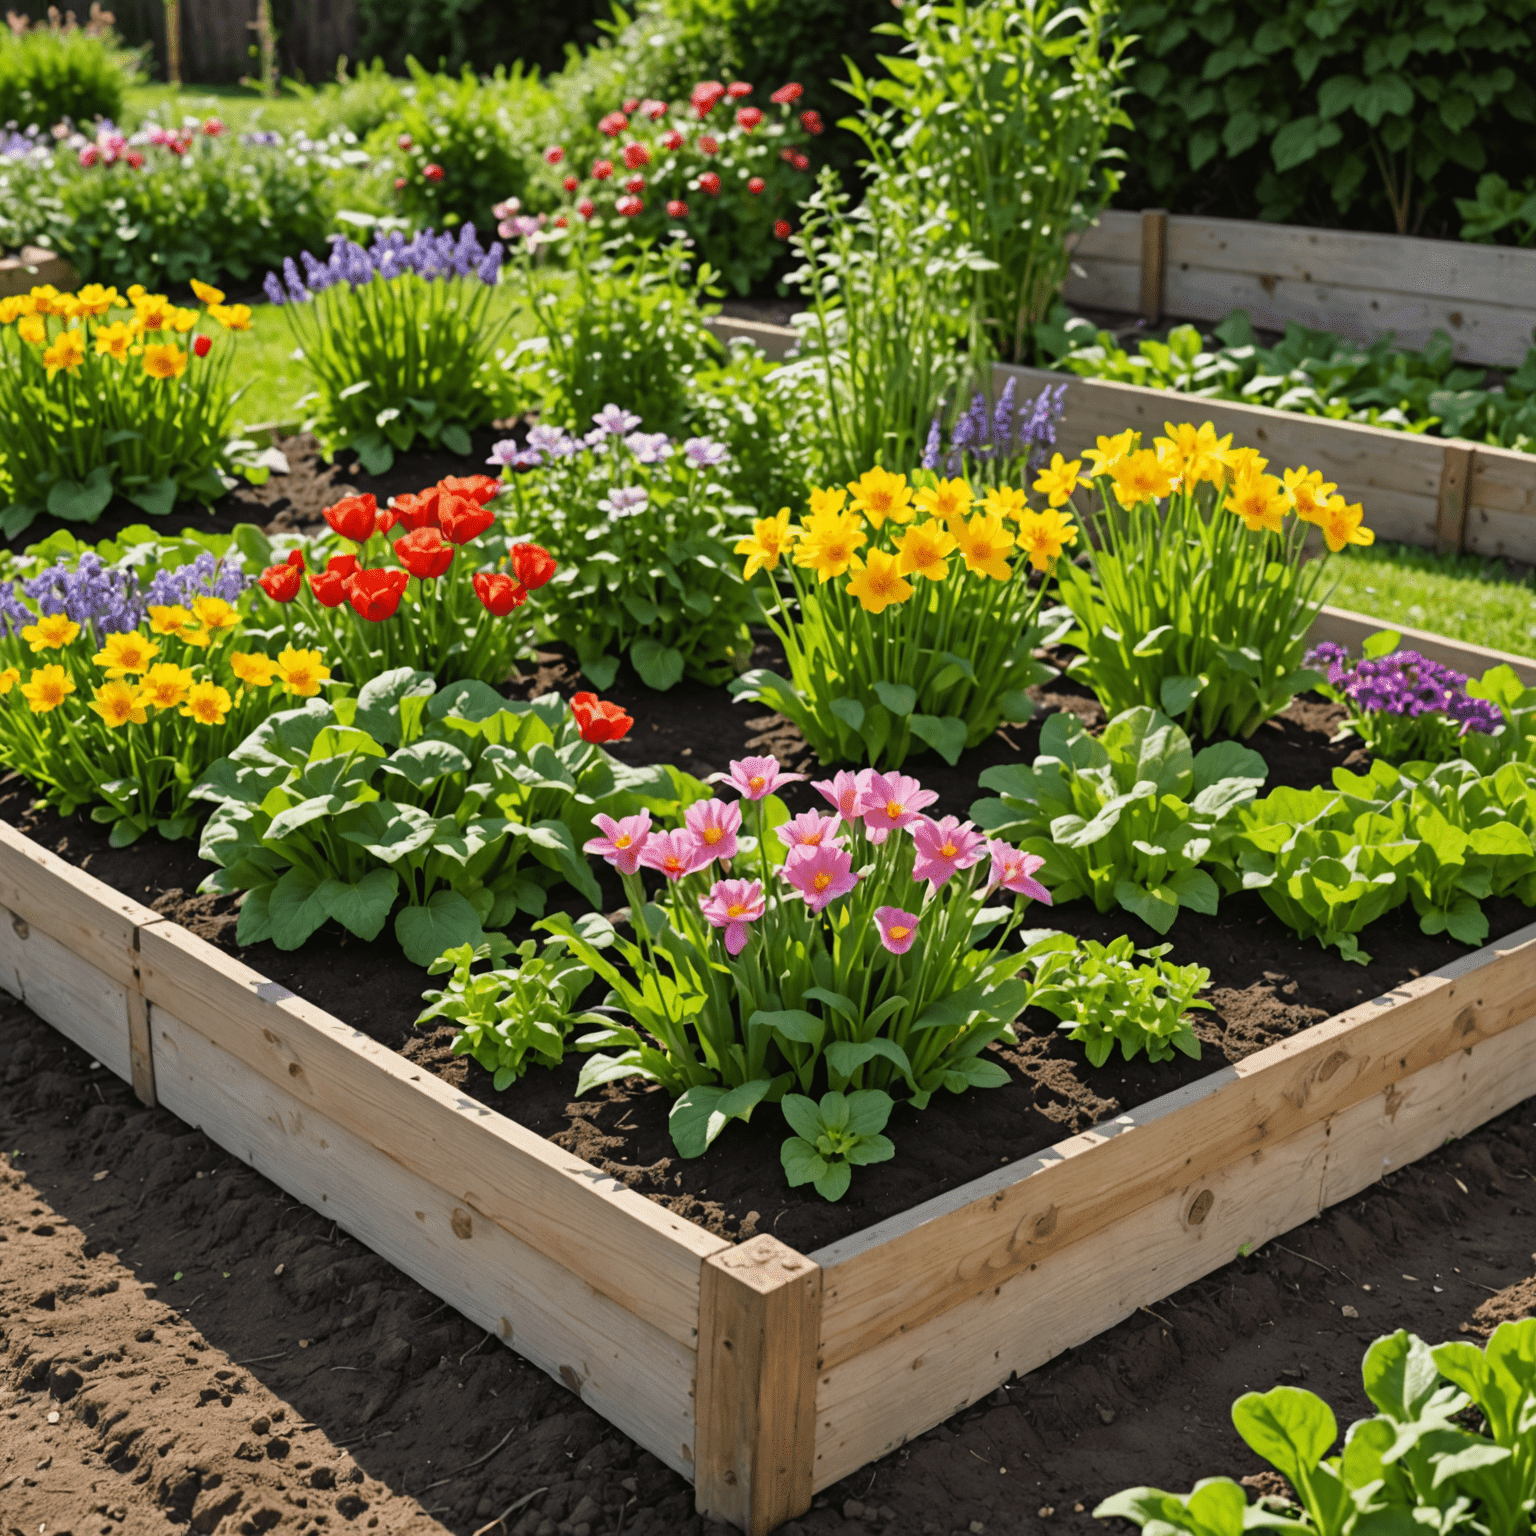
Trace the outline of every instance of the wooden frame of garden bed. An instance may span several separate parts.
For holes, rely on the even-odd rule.
[[[822,1489],[1023,1373],[1536,1093],[1536,924],[1231,1066],[807,1256],[763,1235],[734,1246],[653,1203],[0,823],[0,984],[119,1076],[336,1223],[559,1380],[696,1487],[699,1508],[758,1536],[805,1510]],[[1454,646],[1459,664],[1480,671],[1472,647]]]

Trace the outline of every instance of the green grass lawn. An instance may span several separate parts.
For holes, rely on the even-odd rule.
[[[234,335],[237,348],[233,372],[234,382],[246,388],[236,405],[235,420],[242,427],[269,423],[294,424],[304,414],[295,409],[295,402],[313,387],[302,362],[292,357],[297,345],[282,312],[268,303],[253,305],[252,330]],[[511,316],[505,345],[508,350],[534,331],[530,315],[521,311],[516,289],[505,283],[497,290],[488,313],[493,320]]]
[[[1377,617],[1390,622],[1428,630],[1453,638],[1525,656],[1536,656],[1536,583],[1530,575],[1514,575],[1503,562],[1470,555],[1441,556],[1413,546],[1386,543],[1366,549],[1352,549],[1347,557],[1334,561],[1330,578],[1338,577],[1331,604]]]
[[[277,98],[267,98],[255,89],[237,85],[185,85],[179,88],[161,83],[132,86],[125,92],[124,128],[135,128],[152,119],[165,128],[179,124],[183,116],[192,115],[201,119],[217,115],[233,133],[257,129],[274,129],[286,132],[302,126],[310,110],[309,101],[286,88]]]

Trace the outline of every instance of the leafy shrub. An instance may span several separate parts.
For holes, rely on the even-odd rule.
[[[702,258],[740,294],[746,296],[787,252],[786,243],[802,197],[811,191],[809,145],[824,130],[820,113],[802,106],[802,87],[792,82],[775,91],[765,110],[752,102],[752,87],[745,82],[694,84],[688,106],[625,97],[623,111],[612,101],[598,125],[606,139],[590,165],[554,144],[545,157],[562,176],[562,215],[570,224],[587,219],[627,240],[653,241],[673,232],[685,232]]]
[[[1217,0],[1195,12],[1167,0],[1139,0],[1125,10],[1120,25],[1139,40],[1126,109],[1135,126],[1123,139],[1132,171],[1127,205],[1159,204],[1183,211],[1234,213],[1278,220],[1392,229],[1400,233],[1457,225],[1451,199],[1485,172],[1523,178],[1536,150],[1536,42],[1528,0],[1489,0],[1472,6],[1429,0],[1408,20],[1385,0],[1336,5],[1324,0],[1288,0],[1278,8],[1244,0]]]
[[[1479,178],[1473,199],[1457,199],[1456,208],[1462,219],[1461,237],[1466,240],[1491,243],[1507,230],[1516,245],[1527,247],[1536,242],[1536,178],[1527,178],[1522,186],[1514,187],[1501,175],[1490,173]]]
[[[557,913],[540,923],[612,989],[601,1012],[581,1018],[600,1027],[575,1043],[592,1054],[580,1076],[578,1092],[629,1076],[653,1079],[676,1098],[668,1123],[680,1156],[699,1157],[733,1119],[748,1120],[759,1105],[779,1101],[791,1131],[780,1153],[791,1186],[811,1182],[826,1199],[840,1199],[856,1166],[893,1155],[883,1129],[896,1093],[921,1110],[936,1091],[1002,1086],[1008,1073],[981,1053],[993,1041],[1005,1038],[1030,989],[1016,977],[1025,954],[1004,948],[1027,900],[1047,895],[1032,877],[1039,861],[948,817],[936,824],[920,814],[937,797],[906,776],[844,773],[815,785],[837,814],[805,813],[793,819],[774,791],[790,779],[771,755],[732,761],[729,778],[740,799],[692,803],[682,827],[654,831],[648,815],[601,823],[603,835],[585,846],[618,869],[630,900],[631,940],[597,912],[578,921]],[[648,903],[638,871],[641,866],[661,872],[666,885],[660,902]],[[733,879],[714,879],[715,859],[732,861]],[[1001,890],[1016,899],[991,905]]]
[[[1213,1007],[1197,998],[1210,982],[1210,970],[1198,965],[1176,966],[1163,959],[1171,945],[1135,950],[1128,935],[1120,935],[1105,945],[1093,940],[1080,941],[1068,934],[1048,933],[1026,946],[1026,957],[1035,968],[1029,1004],[1054,1014],[1069,1039],[1082,1042],[1091,1065],[1104,1066],[1118,1041],[1124,1060],[1132,1060],[1144,1048],[1151,1063],[1171,1060],[1175,1049],[1197,1060],[1202,1048],[1189,1022],[1189,1011]]]
[[[642,418],[650,430],[678,434],[689,422],[692,383],[707,366],[720,360],[722,347],[702,321],[714,308],[703,301],[716,296],[713,271],[705,264],[694,269],[686,250],[676,242],[635,250],[598,242],[596,233],[572,228],[521,242],[520,282],[538,333],[512,354],[528,386],[540,397],[540,416],[555,423],[583,423],[612,403]],[[567,258],[564,272],[534,266],[534,254],[542,244]]]
[[[1033,325],[1047,314],[1068,272],[1068,236],[1090,225],[1119,183],[1108,162],[1107,141],[1112,126],[1130,126],[1119,105],[1126,38],[1110,38],[1114,9],[1106,0],[1071,6],[1052,0],[990,0],[952,5],[924,2],[905,6],[879,30],[902,40],[900,54],[883,58],[886,79],[868,80],[855,70],[851,87],[863,110],[860,129],[887,199],[910,205],[914,223],[942,219],[952,250],[971,262],[977,304],[992,348],[1005,359],[1023,360]]]
[[[329,918],[367,942],[377,937],[398,905],[392,932],[407,956],[424,967],[459,944],[479,945],[519,913],[542,914],[553,886],[566,881],[596,906],[601,892],[579,848],[599,810],[626,812],[639,804],[624,789],[650,783],[656,775],[630,772],[582,737],[568,707],[554,694],[529,703],[506,700],[482,683],[462,682],[439,691],[429,674],[402,668],[370,679],[355,695],[273,715],[205,775],[195,794],[217,805],[204,830],[200,854],[219,867],[199,889],[245,894],[236,934],[241,945],[269,939],[281,949],[298,948]]]
[[[1359,504],[1348,505],[1319,471],[1287,470],[1283,478],[1265,473],[1268,460],[1203,426],[1169,424],[1153,448],[1137,447],[1139,435],[1128,430],[1088,451],[1101,510],[1087,517],[1087,568],[1064,564],[1057,574],[1061,598],[1078,623],[1066,640],[1081,649],[1068,670],[1092,687],[1110,715],[1141,704],[1157,708],[1205,736],[1249,736],[1317,677],[1301,665],[1310,626],[1325,598],[1326,559],[1302,560],[1308,524],[1319,526],[1331,553],[1375,541]],[[1063,464],[1058,454],[1036,485],[1064,504],[1081,482],[1081,460]]]
[[[460,76],[433,75],[410,57],[411,94],[403,96],[397,115],[373,130],[368,147],[394,169],[394,207],[416,227],[452,230],[465,222],[488,228],[497,202],[526,194],[528,169],[533,153],[533,115],[542,104],[541,87],[515,63],[509,75],[498,66],[491,80],[482,82],[468,63]]]
[[[1226,1477],[1205,1479],[1184,1496],[1148,1487],[1127,1490],[1102,1502],[1093,1512],[1101,1518],[1122,1518],[1161,1536],[1237,1536],[1263,1528],[1299,1536],[1419,1530],[1486,1532],[1490,1536],[1525,1536],[1536,1506],[1536,1319],[1500,1323],[1483,1349],[1463,1339],[1432,1347],[1403,1330],[1375,1340],[1363,1359],[1364,1390],[1378,1412],[1350,1426],[1339,1454],[1328,1455],[1338,1440],[1338,1421],[1323,1398],[1290,1385],[1246,1394],[1232,1405],[1232,1422],[1247,1445],[1285,1477],[1293,1496],[1248,1505],[1245,1487]]]
[[[610,8],[605,0],[574,0],[556,7],[541,0],[389,0],[361,0],[358,6],[359,56],[374,59],[376,68],[404,69],[412,56],[454,70],[467,64],[480,69],[518,59],[547,72],[558,69],[568,47],[593,42]]]
[[[66,119],[78,122],[121,117],[125,89],[139,78],[139,56],[123,48],[98,3],[92,5],[90,20],[83,28],[75,23],[73,11],[64,23],[53,8],[48,24],[37,22],[30,26],[11,12],[11,24],[0,35],[0,121],[46,128]]]
[[[197,283],[207,314],[170,303],[164,296],[135,290],[129,298],[95,283],[65,295],[46,285],[0,301],[0,413],[9,425],[0,449],[0,468],[10,487],[10,502],[0,512],[0,530],[13,539],[44,511],[69,522],[92,523],[117,494],[151,515],[166,516],[181,499],[210,503],[223,495],[234,459],[229,434],[235,392],[230,382],[234,340],[192,329],[211,320],[221,332],[249,329],[251,311],[245,305],[225,305],[222,291]]]
[[[951,764],[1007,721],[1025,721],[1034,710],[1026,690],[1054,674],[1033,656],[1048,634],[1037,621],[1046,586],[1031,574],[1050,571],[1078,532],[1068,519],[1027,508],[1023,494],[1004,487],[977,498],[967,482],[923,473],[916,484],[875,467],[844,488],[810,489],[810,513],[792,528],[789,509],[754,523],[752,536],[737,545],[748,580],[763,572],[764,616],[785,650],[789,678],[757,668],[731,686],[736,697],[759,701],[791,718],[824,762],[865,761],[898,768],[912,751],[930,747]],[[787,587],[776,574],[784,558]]]
[[[382,58],[373,57],[371,63],[358,65],[348,74],[345,59],[340,61],[335,82],[315,89],[284,79],[285,88],[299,93],[308,101],[310,109],[306,116],[306,126],[312,137],[322,138],[339,131],[349,133],[359,141],[365,140],[383,124],[398,117],[413,88],[387,70]]]
[[[1048,717],[1041,731],[1041,752],[1032,767],[1009,763],[984,770],[978,783],[1002,797],[976,801],[970,812],[980,827],[1019,840],[1026,851],[1042,856],[1041,876],[1058,902],[1086,895],[1102,913],[1117,904],[1165,934],[1183,908],[1214,916],[1220,899],[1217,883],[1200,864],[1221,859],[1239,828],[1237,810],[1253,798],[1267,776],[1267,767],[1256,751],[1223,741],[1193,753],[1187,735],[1163,715],[1143,705],[1113,717],[1099,739],[1089,736],[1076,716],[1061,711]]]
[[[598,689],[609,686],[625,654],[646,685],[665,692],[687,675],[715,684],[734,674],[752,653],[748,625],[757,615],[756,601],[733,567],[732,540],[745,529],[748,510],[733,503],[719,477],[730,455],[723,445],[698,437],[676,446],[665,434],[643,432],[641,418],[612,404],[592,418],[598,425],[582,439],[542,424],[534,428],[527,451],[508,441],[496,450],[523,471],[512,478],[517,530],[559,550],[565,563],[546,590],[550,631],[575,649],[585,675]]]
[[[500,412],[507,384],[496,362],[497,345],[511,318],[509,310],[494,316],[491,299],[500,274],[501,244],[483,248],[467,223],[457,239],[427,231],[407,242],[402,234],[378,235],[369,249],[343,239],[334,243],[325,263],[303,251],[304,278],[291,257],[284,261],[282,278],[269,271],[263,287],[271,303],[280,307],[301,349],[305,368],[316,384],[312,426],[328,454],[350,446],[371,474],[383,474],[419,438],[461,455],[470,453],[469,430],[489,424]]]
[[[1525,451],[1536,451],[1536,347],[1518,371],[1491,379],[1487,368],[1458,366],[1449,334],[1438,330],[1422,350],[1395,348],[1390,333],[1367,346],[1291,322],[1277,346],[1261,347],[1245,310],[1234,310],[1214,328],[1214,339],[1226,344],[1210,348],[1193,325],[1174,326],[1165,340],[1142,339],[1133,357],[1110,334],[1060,310],[1052,322],[1036,329],[1043,346],[1058,358],[1054,366],[1081,376],[1173,390],[1210,399],[1229,399],[1338,420],[1358,421],[1395,430],[1470,439]]]

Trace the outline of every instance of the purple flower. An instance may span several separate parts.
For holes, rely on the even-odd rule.
[[[625,410],[616,404],[610,403],[592,417],[593,422],[603,433],[614,436],[624,436],[640,426],[642,420],[639,416]]]
[[[493,445],[487,463],[517,470],[523,470],[539,467],[545,462],[539,450],[531,447],[524,449],[519,448],[514,438],[499,441]]]
[[[621,518],[638,515],[648,507],[648,493],[641,487],[614,487],[607,496],[598,502],[598,507],[615,518]]]
[[[942,445],[942,433],[940,416],[935,415],[931,423],[921,462],[922,469],[932,470],[938,468]]]
[[[626,436],[624,442],[641,464],[653,464],[662,461],[671,456],[673,451],[669,437],[666,433],[649,434],[636,431]]]
[[[714,467],[724,462],[729,456],[729,450],[726,445],[705,437],[695,437],[687,440],[684,445],[684,452],[692,464],[702,467]]]
[[[277,274],[269,271],[263,282],[263,289],[269,301],[275,305],[284,305],[288,300],[283,285]]]
[[[551,457],[567,457],[578,451],[578,444],[565,431],[557,427],[541,423],[529,428],[528,447]]]

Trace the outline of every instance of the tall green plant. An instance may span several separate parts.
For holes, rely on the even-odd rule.
[[[891,198],[912,205],[919,225],[938,224],[971,259],[984,324],[1000,356],[1018,360],[1030,343],[1030,327],[1047,313],[1067,274],[1069,237],[1092,222],[1119,184],[1108,143],[1111,128],[1131,126],[1120,106],[1127,37],[1109,37],[1115,7],[1107,0],[1070,4],[1065,0],[961,0],[901,8],[900,19],[876,30],[906,39],[898,55],[885,57],[886,79],[870,80],[853,67],[851,90],[864,109],[858,128]]]
[[[124,49],[112,28],[111,17],[93,5],[91,19],[83,27],[76,24],[73,11],[63,23],[54,8],[49,22],[29,25],[19,16],[0,35],[0,121],[48,128],[64,118],[86,123],[97,117],[121,118],[125,87],[138,79],[138,54]]]

